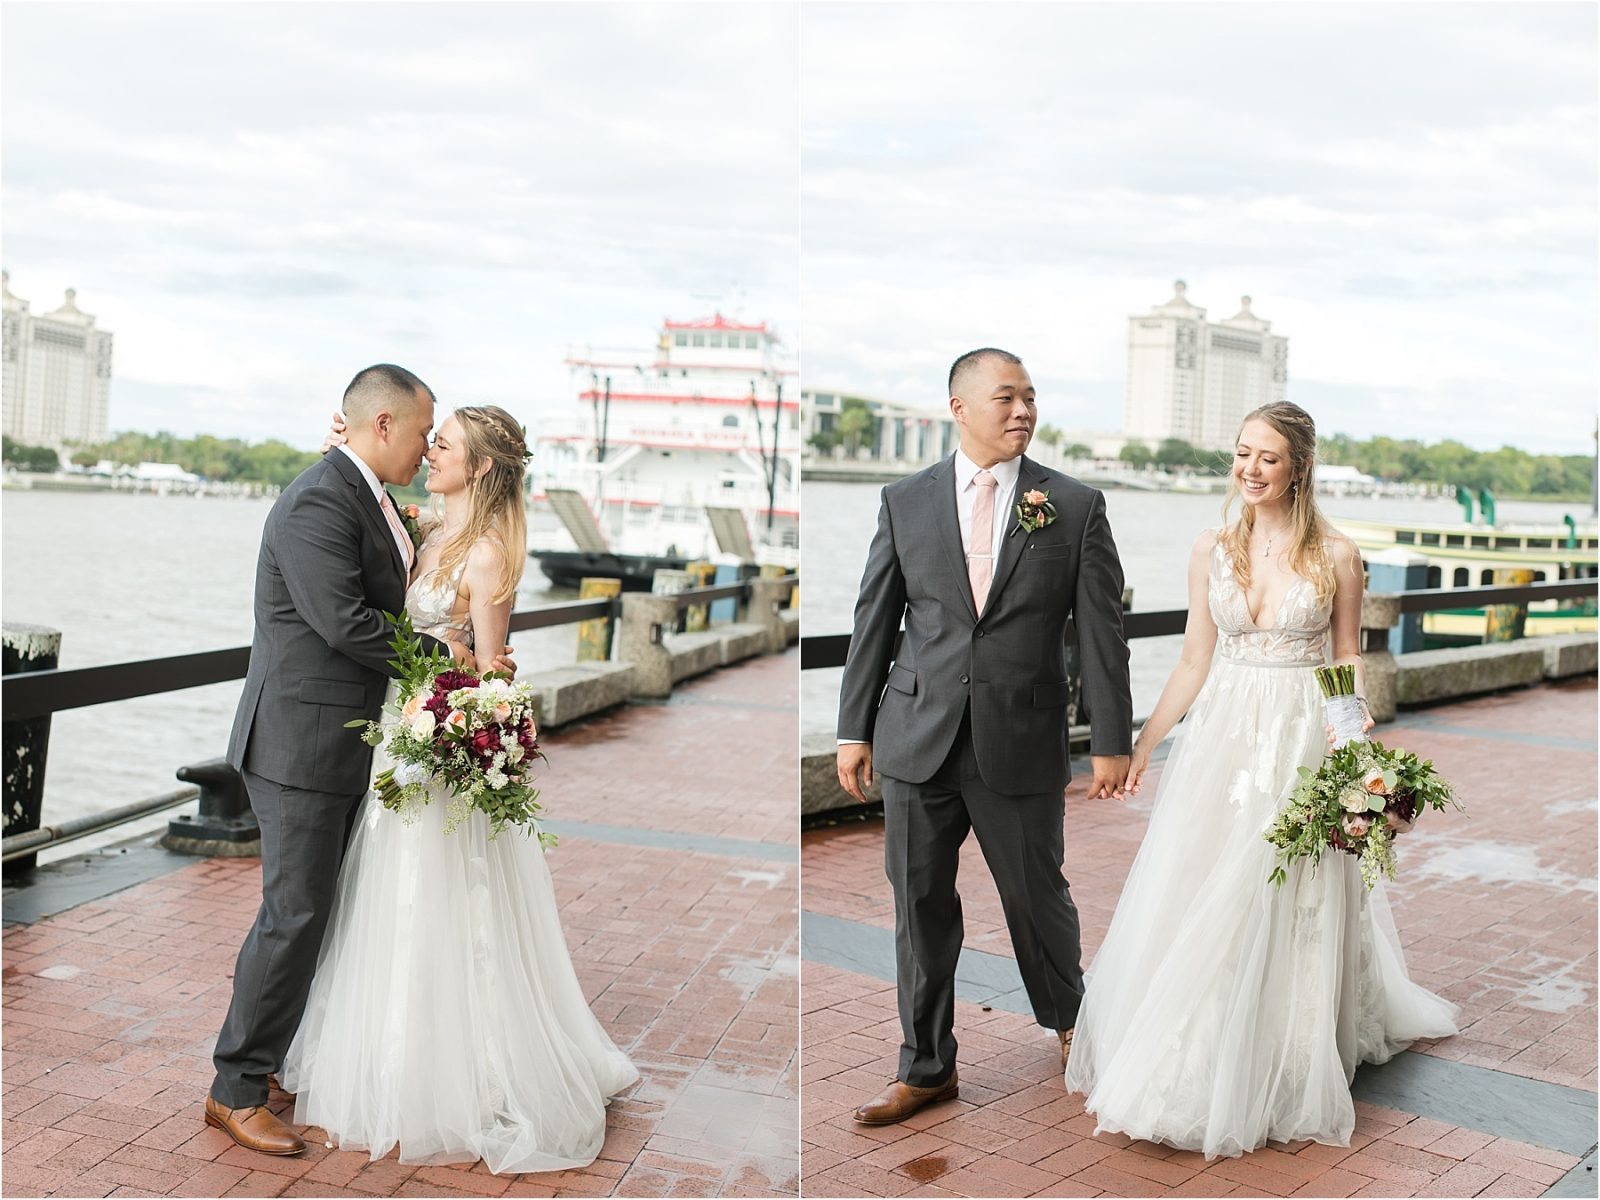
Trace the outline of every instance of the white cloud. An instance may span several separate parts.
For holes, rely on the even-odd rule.
[[[798,130],[795,4],[151,4],[7,6],[3,52],[5,253],[14,291],[47,310],[68,286],[117,338],[112,425],[270,437],[313,446],[348,376],[370,361],[397,360],[417,370],[448,403],[501,402],[528,419],[565,406],[572,391],[562,359],[570,343],[649,346],[661,317],[737,306],[797,339]]]
[[[1290,340],[1290,397],[1331,404],[1323,427],[1501,445],[1510,411],[1522,415],[1511,436],[1529,449],[1587,452],[1596,392],[1596,13],[1590,5],[1304,4],[829,5],[806,9],[802,55],[804,289],[809,379],[911,402],[939,403],[945,367],[959,351],[993,341],[1025,355],[1047,399],[1091,411],[1096,425],[1119,427],[1127,317],[1165,300],[1177,277],[1214,316],[1232,315],[1241,293]]]

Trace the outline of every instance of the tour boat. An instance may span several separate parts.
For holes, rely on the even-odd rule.
[[[573,412],[545,420],[533,447],[529,550],[556,586],[573,586],[580,577],[618,577],[626,589],[647,589],[655,569],[696,560],[795,567],[798,563],[799,408],[791,366],[775,330],[765,322],[748,323],[716,313],[693,321],[663,320],[652,348],[640,351],[586,347],[570,350],[567,357],[576,392]]]

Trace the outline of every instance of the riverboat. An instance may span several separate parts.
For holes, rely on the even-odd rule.
[[[1474,495],[1461,487],[1456,495],[1464,510],[1464,520],[1458,523],[1402,522],[1333,518],[1334,524],[1354,541],[1367,561],[1381,553],[1401,551],[1425,563],[1425,587],[1448,589],[1474,588],[1500,584],[1593,580],[1600,576],[1600,529],[1593,518],[1581,521],[1569,514],[1561,524],[1495,522],[1495,498],[1486,490]],[[1595,599],[1540,602],[1530,607],[1526,629],[1528,635],[1595,631],[1597,627]],[[1482,608],[1469,607],[1426,614],[1423,633],[1453,639],[1483,635],[1487,616]],[[1480,519],[1473,520],[1473,499],[1480,503]]]
[[[663,320],[650,350],[570,349],[566,361],[575,383],[574,411],[545,420],[534,444],[529,518],[531,554],[556,586],[570,586],[582,576],[620,578],[627,589],[646,587],[656,567],[697,561],[798,565],[799,409],[792,368],[776,331],[765,322],[748,323],[717,313],[690,321]]]

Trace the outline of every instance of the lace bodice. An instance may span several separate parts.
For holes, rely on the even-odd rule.
[[[1259,628],[1251,618],[1247,598],[1235,579],[1224,548],[1219,544],[1212,549],[1208,593],[1209,609],[1218,630],[1220,656],[1226,660],[1262,665],[1313,666],[1324,663],[1330,626],[1331,602],[1319,602],[1312,581],[1302,578],[1292,584],[1282,598],[1269,628]]]
[[[406,594],[406,607],[416,631],[441,638],[452,632],[464,635],[468,645],[472,644],[472,625],[469,613],[464,613],[459,620],[452,620],[456,605],[459,583],[466,564],[464,559],[451,573],[449,579],[439,579],[436,571],[420,575],[410,586]]]

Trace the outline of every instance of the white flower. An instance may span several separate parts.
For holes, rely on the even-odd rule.
[[[520,743],[512,742],[505,751],[506,761],[512,764],[520,762],[525,757],[525,752]]]
[[[492,761],[493,768],[499,768],[504,766],[507,760],[507,751],[501,750],[494,755]]]
[[[497,789],[505,787],[509,781],[508,777],[501,771],[497,769],[490,769],[485,775],[485,782],[492,788]]]
[[[432,711],[424,709],[412,719],[410,728],[412,733],[416,738],[425,740],[431,738],[435,730],[437,723],[436,717]]]

